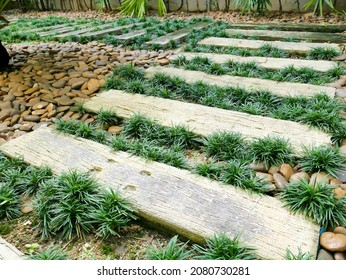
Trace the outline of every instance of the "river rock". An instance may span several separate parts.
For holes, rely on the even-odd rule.
[[[323,182],[327,184],[328,184],[331,178],[330,177],[326,172],[320,171],[322,172],[319,172],[312,174],[310,180],[309,184],[312,185],[314,185]]]
[[[333,232],[336,234],[342,234],[346,236],[346,227],[344,227],[338,226],[340,227],[336,227]]]
[[[52,86],[56,88],[64,88],[66,84],[66,81],[64,80],[58,80],[58,81],[53,83]]]
[[[320,243],[322,247],[329,251],[334,252],[341,252],[346,251],[346,236],[342,234],[337,234],[330,232],[324,232],[320,237]]]
[[[278,166],[271,166],[268,171],[268,173],[274,175],[274,173],[278,173],[280,169]]]
[[[337,260],[346,260],[346,252],[335,252],[334,255],[334,259]]]
[[[260,172],[256,172],[256,177],[261,180],[265,182],[273,182],[274,180],[273,176],[271,174]]]
[[[35,110],[43,109],[47,107],[49,103],[44,101],[40,101],[42,102],[39,102],[34,105],[33,105],[32,109]]]
[[[335,194],[335,196],[337,199],[341,199],[342,197],[346,195],[346,190],[345,190],[341,188],[337,188],[333,190]]]
[[[288,181],[285,179],[286,178],[279,173],[277,172],[273,174],[273,177],[275,185],[279,190],[282,189],[286,188],[288,185]]]
[[[289,181],[290,177],[294,174],[293,167],[292,169],[291,165],[285,163],[281,165],[280,168],[279,172],[284,176],[287,181]]]
[[[334,260],[333,254],[323,249],[320,249],[317,257],[317,260]]]
[[[300,172],[293,174],[290,178],[289,182],[292,183],[296,183],[301,180],[305,180],[305,181],[309,182],[310,177],[309,177],[308,173],[304,172]]]
[[[26,121],[32,122],[36,122],[40,121],[40,117],[37,115],[25,115],[27,116],[23,116],[23,119]]]
[[[251,162],[249,166],[249,167],[255,171],[260,172],[266,173],[268,170],[263,162]]]

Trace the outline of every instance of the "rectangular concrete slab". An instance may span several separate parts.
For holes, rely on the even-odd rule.
[[[117,39],[122,42],[130,42],[135,38],[139,37],[147,33],[147,30],[145,29],[140,29],[135,31],[123,34],[115,37]]]
[[[284,97],[293,96],[300,96],[311,97],[318,93],[324,93],[333,98],[337,89],[330,87],[313,85],[300,83],[280,82],[269,80],[236,76],[224,75],[217,76],[215,75],[211,75],[201,71],[184,70],[184,69],[156,66],[144,70],[149,78],[157,73],[162,73],[174,77],[179,77],[190,83],[195,83],[201,81],[207,84],[223,87],[231,86],[234,87],[240,87],[250,91],[259,90],[263,90],[268,91],[276,95]]]
[[[46,32],[50,31],[66,27],[70,26],[69,25],[67,22],[66,24],[62,24],[56,25],[48,26],[37,28],[26,30],[25,32],[31,33],[36,32],[43,32],[48,31]]]
[[[170,41],[178,41],[176,42],[182,41],[194,30],[199,30],[204,28],[209,25],[210,25],[210,23],[204,22],[198,22],[200,23],[193,24],[179,30],[177,30],[164,36],[159,37],[153,40],[146,42],[147,45],[153,45],[153,44],[161,46],[162,48],[166,48],[170,45]]]
[[[91,32],[85,33],[84,32],[83,37],[90,37],[101,38],[107,35],[118,34],[124,33],[123,32],[123,30],[128,28],[132,28],[136,26],[142,25],[142,23],[136,23],[134,24],[130,24],[107,29]]]
[[[210,59],[213,63],[220,64],[224,64],[231,61],[238,63],[248,63],[255,62],[259,66],[265,68],[265,69],[278,70],[282,69],[286,67],[293,66],[298,69],[300,68],[307,67],[315,70],[321,72],[326,72],[338,66],[338,63],[333,61],[326,61],[318,60],[320,61],[299,59],[282,58],[260,57],[248,57],[232,55],[224,54],[202,53],[185,52],[181,52],[174,55],[170,56],[169,60],[172,61],[180,56],[184,56],[188,61],[196,57],[202,57]]]
[[[346,25],[338,25],[322,23],[318,24],[310,24],[302,23],[304,24],[290,23],[265,23],[261,24],[255,23],[244,23],[232,23],[229,28],[248,29],[254,29],[269,30],[276,29],[274,30],[295,31],[299,31],[320,32],[333,33],[342,32],[346,31]]]
[[[288,31],[266,30],[256,30],[251,29],[247,30],[243,29],[226,29],[225,31],[227,35],[233,36],[234,35],[241,35],[247,37],[255,36],[262,40],[267,40],[271,41],[276,40],[284,40],[289,38],[303,40],[303,41],[320,42],[346,43],[346,35],[342,34],[331,33],[315,32],[310,32]]]
[[[260,49],[263,45],[270,45],[290,53],[305,54],[318,47],[325,48],[331,48],[341,53],[342,49],[338,44],[332,43],[317,43],[295,42],[271,41],[270,42],[261,40],[253,40],[239,39],[229,38],[213,37],[209,37],[202,40],[197,44],[202,45],[211,45],[221,47],[232,47],[248,49],[256,50]]]
[[[187,126],[195,133],[206,137],[217,131],[230,131],[242,133],[246,139],[253,139],[267,136],[269,135],[282,137],[289,140],[294,148],[297,155],[301,152],[303,144],[307,146],[313,145],[316,146],[327,144],[331,144],[330,136],[325,133],[309,127],[305,125],[290,121],[275,119],[267,117],[252,115],[245,113],[204,106],[202,105],[183,102],[167,99],[137,94],[132,94],[116,90],[111,90],[101,93],[91,99],[84,104],[84,108],[88,111],[98,113],[101,109],[114,111],[120,118],[131,118],[135,113],[139,113],[156,120],[161,124],[168,127],[175,125],[182,124]]]
[[[104,28],[108,28],[112,27],[116,24],[114,21],[113,23],[109,23],[100,25],[87,28],[79,30],[69,32],[61,34],[55,36],[55,38],[65,38],[69,36],[79,35],[83,36],[84,33],[93,32],[100,31],[98,30],[103,30]]]
[[[3,260],[19,260],[23,259],[24,254],[17,249],[16,247],[9,243],[4,239],[0,237],[0,261]]]
[[[43,37],[48,36],[64,33],[72,30],[76,30],[78,28],[83,28],[83,26],[75,25],[71,26],[69,26],[61,28],[51,30],[51,31],[44,32],[40,32],[39,35]]]
[[[48,165],[57,174],[73,169],[92,173],[103,186],[117,190],[132,203],[138,216],[159,227],[168,229],[189,239],[193,242],[203,243],[204,239],[223,232],[231,237],[241,233],[241,241],[255,248],[257,256],[262,259],[283,259],[286,249],[290,249],[293,253],[297,253],[299,247],[304,252],[310,252],[315,256],[317,249],[319,234],[319,226],[300,215],[292,215],[277,198],[261,195],[256,195],[230,185],[225,185],[161,163],[151,162],[123,152],[114,152],[111,148],[89,140],[64,135],[49,128],[41,128],[35,131],[5,143],[0,149],[8,156],[22,156],[24,161],[35,166]]]

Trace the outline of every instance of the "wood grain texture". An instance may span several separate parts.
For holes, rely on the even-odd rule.
[[[195,24],[194,24],[168,34],[164,36],[159,37],[153,40],[147,42],[144,44],[150,45],[152,44],[159,45],[164,48],[168,47],[171,40],[176,41],[181,41],[185,39],[191,31],[195,30],[199,30],[204,28],[209,25],[210,25],[210,23],[204,22],[200,22]]]
[[[310,32],[288,31],[266,30],[254,30],[248,29],[250,30],[238,29],[226,29],[225,31],[227,35],[241,35],[247,37],[255,36],[262,40],[284,40],[290,38],[298,39],[303,40],[314,42],[325,42],[342,43],[346,42],[346,35],[342,34],[331,33],[317,32]]]
[[[271,29],[289,31],[300,31],[321,32],[334,33],[346,31],[346,24],[342,25],[326,24],[323,23],[319,24],[310,24],[302,23],[304,24],[290,23],[270,23],[272,22],[260,24],[256,23],[250,23],[241,22],[237,23],[231,23],[230,28],[253,29]]]
[[[261,90],[268,91],[276,95],[284,97],[293,96],[300,96],[311,97],[318,93],[326,93],[329,97],[334,98],[336,89],[331,87],[313,85],[309,84],[285,82],[280,82],[269,80],[236,76],[224,75],[217,76],[205,73],[206,72],[187,70],[177,68],[173,68],[157,66],[146,69],[147,76],[152,76],[156,73],[162,73],[174,77],[174,76],[179,77],[190,83],[195,83],[199,81],[202,81],[207,84],[223,87],[231,86],[234,87],[240,87],[250,91],[256,91]]]
[[[195,133],[200,135],[207,136],[217,131],[232,131],[242,133],[246,139],[252,139],[262,137],[269,135],[282,137],[289,140],[292,144],[297,154],[301,153],[302,145],[314,145],[331,144],[330,138],[327,134],[304,125],[294,122],[269,118],[270,117],[257,116],[239,112],[208,107],[202,105],[183,102],[138,94],[131,94],[115,90],[111,90],[99,94],[84,104],[84,108],[88,111],[97,112],[102,109],[114,111],[119,117],[126,118],[130,118],[136,113],[140,113],[150,118],[155,119],[161,124],[168,127],[178,124],[183,124],[188,126]]]
[[[0,260],[19,260],[23,259],[23,253],[21,252],[15,247],[2,238],[0,236]]]
[[[233,39],[233,38],[209,37],[202,40],[197,44],[202,45],[210,45],[222,47],[232,47],[248,49],[256,50],[260,49],[264,45],[269,45],[291,53],[305,54],[317,47],[327,48],[331,48],[337,50],[335,51],[341,52],[342,48],[338,44],[332,43],[311,43],[301,42],[297,43],[295,42],[291,42],[271,41],[271,42],[260,40]]]
[[[242,233],[241,240],[247,244],[256,248],[258,256],[263,259],[282,259],[287,247],[295,253],[299,246],[305,252],[316,253],[319,234],[319,226],[298,215],[291,214],[278,199],[271,197],[251,194],[241,189],[224,185],[179,169],[155,162],[149,162],[123,152],[113,152],[110,148],[89,140],[67,136],[53,131],[49,128],[41,128],[35,131],[10,141],[1,146],[1,151],[10,156],[22,156],[26,162],[38,166],[44,164],[52,167],[55,173],[59,174],[72,168],[85,172],[91,172],[104,186],[116,189],[131,201],[138,215],[152,223],[173,231],[197,243],[202,243],[204,239],[216,233],[224,232],[230,236]]]
[[[180,52],[176,54],[169,57],[170,61],[172,61],[180,56],[184,56],[188,61],[195,57],[204,57],[208,58],[213,62],[217,64],[223,64],[231,60],[232,61],[238,63],[248,63],[255,62],[259,66],[265,68],[265,69],[278,70],[282,69],[286,67],[293,66],[298,69],[300,68],[307,67],[315,70],[321,72],[326,72],[336,67],[339,63],[331,61],[326,61],[318,60],[320,61],[310,60],[296,59],[282,58],[260,57],[248,57],[232,55],[223,54],[203,53],[184,52]]]

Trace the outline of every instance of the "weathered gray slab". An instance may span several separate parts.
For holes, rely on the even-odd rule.
[[[146,29],[140,29],[135,31],[123,34],[115,37],[117,39],[122,42],[130,42],[135,38],[139,37],[147,33]]]
[[[309,32],[287,31],[265,30],[256,30],[248,29],[250,30],[240,29],[226,29],[225,32],[229,35],[241,35],[247,37],[255,36],[262,40],[283,40],[291,38],[308,41],[315,42],[325,42],[342,43],[346,42],[346,35],[342,34],[329,33],[317,32]]]
[[[170,56],[169,60],[172,61],[180,56],[184,56],[188,61],[196,57],[204,57],[210,59],[214,63],[219,64],[223,64],[229,61],[232,61],[238,63],[249,63],[254,62],[261,67],[266,68],[264,69],[278,70],[282,69],[286,67],[293,66],[298,69],[300,68],[307,67],[315,70],[321,72],[326,72],[336,67],[339,63],[331,61],[326,61],[318,60],[320,61],[299,59],[282,58],[260,57],[249,57],[230,55],[224,54],[202,53],[185,52],[181,52],[174,55]]]
[[[316,145],[331,144],[330,136],[322,132],[302,124],[290,121],[276,119],[239,112],[204,106],[197,104],[188,103],[156,97],[137,94],[131,94],[116,90],[112,90],[98,94],[84,104],[85,110],[97,113],[102,109],[114,111],[120,118],[130,118],[137,112],[157,121],[164,126],[170,127],[175,124],[182,124],[188,126],[195,133],[204,136],[208,136],[217,131],[232,131],[242,133],[246,139],[254,139],[270,135],[282,137],[289,140],[292,144],[297,154],[299,154],[302,148],[302,144],[307,146]]]
[[[65,33],[60,34],[55,36],[55,38],[65,38],[69,36],[78,35],[84,36],[82,35],[85,33],[92,32],[96,32],[100,30],[101,29],[107,28],[111,27],[115,25],[115,22],[111,23],[109,23],[96,26],[94,26],[89,28],[73,31]]]
[[[23,259],[23,255],[25,255],[21,252],[15,247],[2,238],[0,236],[0,260],[19,260]]]
[[[48,26],[37,28],[27,30],[25,31],[31,33],[36,32],[42,32],[50,30],[54,30],[70,26],[70,24],[69,24],[65,23],[67,24],[63,24]]]
[[[114,34],[120,34],[122,33],[124,29],[131,28],[135,27],[136,26],[142,25],[142,23],[134,23],[136,24],[131,24],[127,25],[119,26],[113,28],[101,30],[93,32],[90,32],[83,34],[83,37],[92,37],[101,38],[109,34],[111,35]]]
[[[316,43],[296,42],[292,42],[270,41],[271,42],[260,40],[253,40],[239,39],[229,38],[213,37],[209,37],[200,41],[198,44],[203,45],[210,45],[222,47],[233,47],[240,48],[257,50],[261,48],[261,47],[265,45],[269,45],[291,53],[305,54],[318,47],[335,49],[336,51],[341,52],[342,48],[338,44],[330,43]]]
[[[182,41],[194,30],[199,30],[204,28],[209,25],[210,25],[210,23],[204,22],[200,22],[195,24],[194,24],[168,34],[164,36],[159,37],[153,40],[146,42],[146,44],[151,45],[156,44],[154,45],[159,45],[163,48],[169,47],[170,41]]]
[[[150,162],[123,152],[114,152],[108,147],[85,139],[69,137],[53,131],[48,128],[41,128],[35,131],[10,141],[1,146],[1,151],[10,156],[22,156],[27,163],[37,166],[49,165],[57,175],[70,169],[77,169],[84,172],[92,172],[103,186],[116,189],[131,201],[138,215],[146,220],[163,228],[167,228],[195,242],[202,243],[204,238],[208,238],[214,234],[224,232],[229,236],[233,236],[238,233],[242,233],[241,240],[247,244],[256,248],[257,255],[263,259],[282,259],[287,248],[297,253],[299,246],[303,252],[309,252],[316,255],[319,235],[319,226],[299,215],[292,215],[277,198],[252,194],[241,189],[219,183],[161,163]]]
[[[41,37],[48,36],[58,34],[64,33],[69,31],[78,29],[79,28],[84,28],[87,26],[83,25],[72,25],[74,26],[69,26],[61,28],[50,30],[52,31],[42,32],[39,33]],[[89,26],[91,25],[86,25]]]
[[[266,23],[262,24],[250,23],[232,23],[230,27],[230,28],[249,29],[267,29],[271,30],[272,29],[288,31],[301,31],[320,32],[335,33],[339,32],[341,33],[345,31],[346,31],[346,25],[339,25],[320,23],[322,24],[299,24],[293,23],[295,24],[285,23]]]
[[[183,69],[158,66],[156,67],[151,67],[145,70],[145,71],[148,76],[152,76],[156,73],[162,73],[174,77],[174,76],[179,77],[190,83],[195,83],[201,81],[208,84],[223,87],[231,86],[234,87],[240,87],[250,91],[257,90],[266,90],[276,95],[285,97],[292,96],[300,96],[311,97],[319,93],[324,93],[331,97],[335,96],[336,89],[331,87],[313,85],[309,84],[285,82],[280,82],[256,78],[241,77],[237,76],[223,75],[218,76],[214,75],[211,75],[201,71],[184,70]]]

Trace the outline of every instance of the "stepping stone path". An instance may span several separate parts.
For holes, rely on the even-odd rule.
[[[184,40],[190,33],[191,31],[196,30],[200,30],[210,25],[210,23],[200,22],[201,23],[197,23],[168,34],[165,36],[159,37],[146,43],[146,44],[151,45],[157,45],[163,48],[167,48],[169,45],[171,41],[176,41],[175,42]]]
[[[132,52],[93,42],[85,46],[77,44],[40,44],[41,57],[36,56],[38,49],[27,47],[28,60],[24,63],[19,75],[13,72],[0,75],[1,104],[0,119],[0,136],[6,140],[16,138],[3,144],[0,149],[9,156],[22,156],[27,163],[37,166],[47,164],[58,174],[71,168],[92,172],[106,186],[116,188],[133,203],[138,214],[142,218],[174,231],[191,240],[199,243],[214,233],[225,232],[231,237],[237,232],[243,232],[242,241],[256,248],[259,257],[265,259],[282,259],[288,247],[295,254],[299,248],[316,256],[319,239],[319,226],[299,215],[292,215],[277,198],[264,195],[260,196],[198,176],[189,172],[159,163],[147,161],[123,152],[114,152],[109,148],[89,140],[63,135],[45,127],[58,118],[77,119],[89,123],[96,120],[90,112],[97,112],[102,109],[113,109],[119,117],[128,118],[138,111],[166,126],[179,123],[186,124],[196,133],[206,136],[217,130],[241,132],[249,138],[277,135],[290,139],[298,155],[302,144],[316,146],[331,143],[330,135],[298,123],[225,110],[160,98],[117,91],[98,93],[113,69],[121,64],[130,62],[144,66],[148,77],[158,72],[181,77],[191,83],[200,80],[225,86],[232,84],[257,88],[265,86],[274,93],[282,96],[304,94],[311,96],[322,90],[332,97],[336,94],[335,88],[291,83],[271,83],[272,81],[208,75],[199,71],[189,71],[167,67],[148,67],[154,62],[163,65],[169,64],[169,53],[142,51]],[[210,37],[200,40],[200,44],[258,48],[268,41],[231,39]],[[315,46],[332,47],[342,52],[343,48],[340,44],[276,42],[271,42],[274,46],[294,53],[305,53]],[[298,67],[305,64],[301,60],[273,59],[264,60],[249,57],[253,61],[270,69],[279,69],[289,64]],[[131,39],[144,33],[145,29],[123,33],[112,29],[98,31],[100,37],[114,32],[119,40]],[[163,48],[171,40],[181,40],[186,38],[186,30],[181,30],[147,43],[156,44],[161,40]],[[346,30],[346,26],[329,28],[318,25],[311,27],[310,32],[342,32]],[[309,62],[316,71],[328,71],[334,62]],[[226,63],[229,57],[213,55],[211,59],[216,63]],[[80,113],[74,107],[79,102],[85,102],[85,107],[89,112]],[[254,29],[248,25],[233,24],[232,28]],[[18,54],[14,61],[18,63],[26,57]],[[282,25],[287,30],[294,30],[294,25]],[[332,244],[333,234],[328,234],[328,244]],[[342,258],[342,254],[335,253],[334,258]],[[340,87],[345,85],[346,81],[338,81]],[[268,24],[267,29],[273,29],[275,25]],[[88,30],[82,36],[94,33]],[[241,57],[232,57],[241,61]],[[279,174],[277,169],[273,176]]]
[[[202,40],[197,44],[202,45],[209,45],[221,47],[233,47],[247,49],[257,50],[265,45],[269,45],[291,53],[305,54],[317,47],[326,48],[332,48],[339,52],[342,50],[338,44],[320,43],[293,42],[283,42],[279,41],[271,42],[260,40],[233,39],[233,38],[209,37]]]
[[[0,147],[5,154],[12,156],[21,155],[27,163],[37,166],[46,165],[51,167],[57,175],[77,167],[84,172],[92,172],[102,185],[116,189],[131,201],[136,211],[139,216],[162,227],[167,228],[184,236],[195,242],[201,243],[206,238],[221,231],[232,237],[237,232],[242,232],[242,240],[247,244],[256,248],[258,256],[263,259],[281,259],[285,252],[286,248],[290,248],[293,252],[297,252],[299,246],[304,251],[316,252],[319,234],[319,227],[301,216],[292,214],[284,207],[282,202],[273,197],[251,194],[243,190],[224,185],[193,174],[189,172],[159,163],[151,162],[123,152],[114,152],[108,147],[92,141],[63,135],[48,128],[41,128],[31,133],[8,142]]]
[[[232,29],[225,30],[226,34],[231,36],[238,35],[249,37],[253,36],[263,40],[270,40],[268,41],[278,40],[297,39],[309,41],[314,42],[326,42],[327,37],[327,41],[335,43],[346,43],[346,34],[335,34],[331,33],[327,34],[322,32],[308,32],[288,31],[284,31],[262,30],[254,30]]]
[[[326,93],[329,97],[334,97],[336,91],[335,88],[329,87],[306,84],[285,82],[278,82],[270,80],[266,80],[257,78],[251,78],[225,75],[219,76],[207,74],[203,72],[173,68],[163,67],[157,66],[159,67],[152,67],[146,70],[146,74],[148,77],[152,77],[157,73],[163,73],[171,77],[178,77],[183,79],[189,83],[195,83],[202,81],[207,84],[225,87],[229,86],[236,87],[241,87],[250,90],[265,90],[277,95],[285,97],[290,96],[300,96],[311,97],[318,93]]]
[[[318,60],[320,61],[297,59],[282,58],[260,57],[248,57],[232,55],[223,54],[205,53],[181,52],[170,57],[170,62],[176,59],[180,56],[185,57],[188,61],[196,57],[202,57],[210,59],[214,63],[219,64],[223,64],[229,61],[232,61],[238,63],[248,63],[255,62],[259,66],[265,68],[265,69],[278,70],[282,69],[286,67],[293,66],[298,69],[305,67],[311,68],[317,71],[322,72],[326,72],[336,67],[339,63],[332,61],[326,61]]]
[[[308,127],[308,126],[289,121],[280,120],[238,112],[208,107],[202,105],[194,104],[137,94],[135,95],[113,90],[98,94],[89,101],[85,103],[85,109],[92,112],[98,112],[102,109],[114,111],[119,116],[123,118],[131,118],[134,114],[138,112],[152,119],[156,119],[161,125],[170,126],[180,124],[189,126],[196,134],[208,136],[217,131],[228,131],[241,132],[247,139],[252,139],[269,135],[274,135],[289,139],[296,151],[300,153],[302,144],[308,145],[316,145],[331,144],[330,136],[326,134]]]

